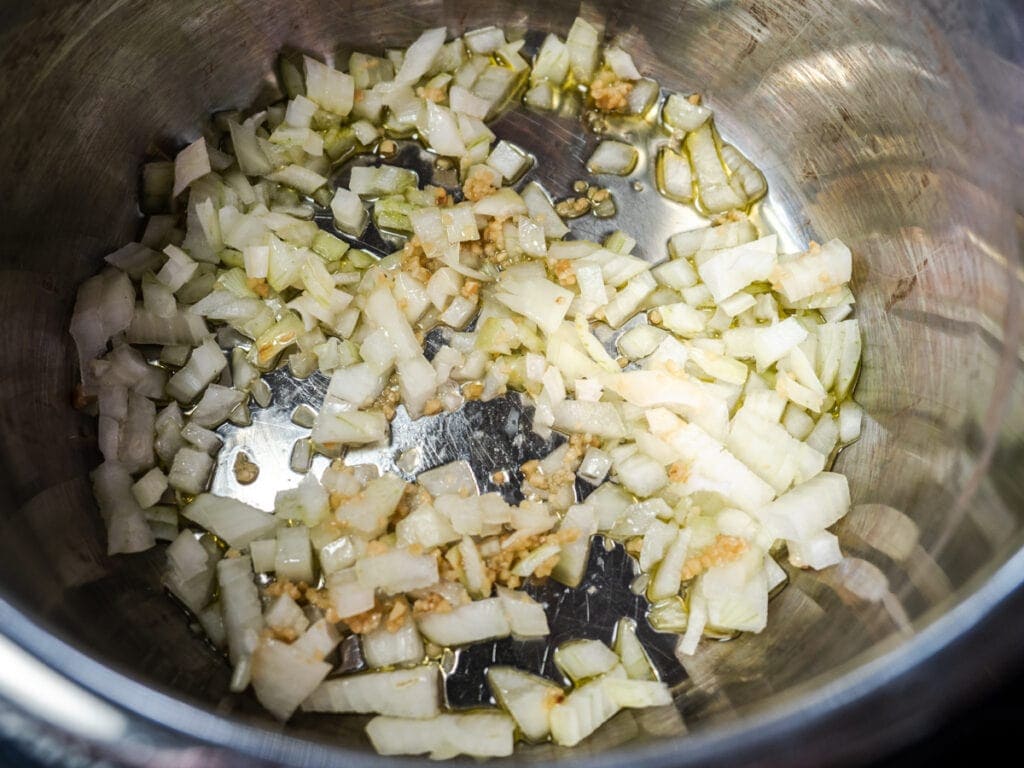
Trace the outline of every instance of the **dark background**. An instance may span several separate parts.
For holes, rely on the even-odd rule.
[[[1024,671],[1002,683],[992,695],[955,717],[931,737],[901,750],[889,758],[876,764],[877,768],[920,768],[946,765],[977,765],[985,754],[1019,754],[1020,729],[1024,724]],[[1000,747],[1006,747],[1008,751],[1002,752]]]

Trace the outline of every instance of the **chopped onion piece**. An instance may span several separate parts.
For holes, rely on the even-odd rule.
[[[547,34],[534,60],[530,76],[531,82],[535,85],[548,81],[556,87],[563,85],[569,71],[570,59],[568,48],[564,42],[555,34]]]
[[[427,639],[443,647],[451,647],[505,637],[511,635],[511,627],[502,608],[501,600],[497,598],[490,598],[469,603],[446,613],[428,613],[417,617],[417,623],[420,630]]]
[[[380,442],[386,439],[388,434],[388,421],[382,413],[371,411],[364,412],[352,410],[348,404],[337,402],[324,403],[318,415],[312,431],[311,438],[317,449],[329,455],[337,455],[345,445],[357,445]]]
[[[777,285],[780,294],[790,301],[797,301],[824,290],[837,289],[850,281],[852,274],[852,259],[850,250],[840,240],[832,240],[819,248],[813,247],[805,254],[796,259],[787,261],[778,265],[772,278],[773,285]]]
[[[167,476],[159,468],[154,467],[132,485],[132,494],[140,506],[145,509],[154,506],[159,500],[168,486]]]
[[[527,214],[527,208],[524,199],[514,190],[508,187],[504,187],[496,192],[480,200],[474,204],[474,212],[480,216],[489,216],[497,218],[505,218]]]
[[[318,559],[322,571],[327,574],[349,568],[355,564],[356,560],[364,554],[367,546],[366,540],[357,536],[342,536],[325,544],[320,548]]]
[[[246,394],[233,389],[215,384],[210,384],[206,389],[202,397],[190,416],[190,422],[202,427],[209,428],[218,426],[225,421],[230,413],[247,399]]]
[[[423,505],[396,523],[395,528],[396,541],[399,547],[407,547],[417,544],[426,549],[430,549],[452,542],[458,541],[462,536],[445,516],[441,514],[431,505]]]
[[[837,422],[830,413],[824,413],[817,421],[811,432],[805,440],[806,444],[823,455],[830,456],[835,448],[840,436]]]
[[[399,193],[418,184],[418,179],[415,172],[407,169],[394,166],[383,165],[377,168],[362,166],[352,168],[349,189],[361,197],[379,197],[383,195]]]
[[[594,486],[601,485],[611,468],[612,461],[607,452],[592,446],[587,449],[576,475]]]
[[[555,428],[571,433],[587,433],[604,438],[625,438],[628,433],[619,410],[615,404],[607,402],[590,402],[571,400],[565,400],[553,408]]]
[[[754,202],[762,198],[767,192],[767,182],[763,174],[745,157],[734,147],[724,143],[721,148],[721,154],[723,161],[732,175],[732,182],[738,180],[744,194],[749,202]]]
[[[367,223],[367,214],[360,198],[356,193],[344,188],[340,187],[336,189],[330,205],[335,225],[342,231],[355,236],[361,235]]]
[[[219,375],[227,367],[227,360],[223,352],[212,338],[208,338],[194,350],[187,364],[171,377],[167,384],[167,394],[183,403],[190,402]]]
[[[546,333],[552,333],[561,323],[569,308],[573,293],[542,277],[527,277],[523,279],[511,278],[510,270],[506,269],[498,283],[498,292],[493,296],[510,309],[521,314],[536,324]]]
[[[352,108],[354,97],[354,79],[305,55],[304,61],[306,92],[307,97],[323,109],[341,116],[347,116]]]
[[[655,630],[663,632],[685,633],[688,628],[688,613],[681,598],[676,597],[658,603],[652,607],[648,614],[648,621]]]
[[[789,317],[782,321],[766,328],[759,328],[753,342],[754,356],[757,362],[758,371],[762,371],[787,355],[790,351],[807,338],[808,332],[795,317]]]
[[[558,562],[552,572],[552,578],[569,586],[577,586],[583,579],[589,558],[591,536],[598,531],[598,523],[593,507],[584,504],[571,506],[566,513],[559,528],[560,531],[575,531],[575,538],[562,544]]]
[[[323,661],[323,654],[308,653],[298,642],[291,645],[269,638],[263,638],[252,655],[252,683],[254,691],[261,704],[280,720],[287,720],[307,696],[314,692],[331,669],[331,665]]]
[[[248,176],[263,176],[273,171],[273,166],[261,148],[256,135],[256,126],[247,121],[243,126],[231,121],[229,125],[232,146],[241,171]]]
[[[748,219],[743,218],[715,226],[703,227],[678,233],[670,237],[669,250],[674,259],[683,259],[693,256],[699,252],[710,252],[743,244],[757,239],[757,230]]]
[[[791,436],[781,425],[763,417],[745,404],[733,419],[726,445],[732,453],[780,493],[788,489],[793,482],[804,482],[824,469],[827,457]]]
[[[291,164],[266,176],[267,179],[292,187],[304,194],[311,195],[327,183],[327,178],[301,165]]]
[[[652,496],[666,484],[668,479],[662,464],[642,453],[636,453],[621,461],[616,463],[616,473],[619,483],[634,495],[644,498]]]
[[[489,26],[467,32],[464,36],[464,41],[467,48],[475,54],[491,54],[506,43],[504,30],[494,26]]]
[[[530,638],[547,636],[550,632],[545,612],[544,607],[524,592],[509,589],[498,586],[497,591],[502,607],[509,622],[512,635],[517,638]]]
[[[162,583],[191,611],[198,613],[208,604],[213,593],[213,588],[216,577],[216,564],[219,557],[215,545],[208,547],[201,542],[192,531],[185,530],[178,534],[167,548],[167,567],[162,576]]]
[[[548,680],[511,667],[499,666],[490,666],[486,673],[488,685],[498,704],[511,715],[525,738],[535,742],[541,741],[547,737],[550,731],[550,710],[564,698],[564,691],[557,685]]]
[[[678,594],[680,587],[682,575],[690,545],[691,534],[688,529],[680,529],[667,549],[664,557],[659,564],[652,580],[648,588],[648,597],[653,603]]]
[[[850,497],[847,478],[843,475],[831,472],[821,472],[806,482],[796,486],[774,501],[752,511],[774,538],[801,542],[809,539],[837,521],[849,511]]]
[[[702,281],[708,286],[715,301],[719,303],[752,283],[768,280],[776,266],[777,236],[770,235],[754,242],[716,251],[711,257],[699,264],[698,271]]]
[[[419,131],[431,148],[438,154],[443,156],[460,157],[466,153],[466,148],[460,135],[456,118],[451,111],[444,107],[427,100],[424,105],[418,124]]]
[[[93,489],[100,512],[107,524],[108,554],[131,553],[143,551],[153,546],[155,542],[153,534],[142,511],[131,492],[131,476],[124,467],[114,462],[106,461],[92,473]]]
[[[565,236],[570,231],[555,210],[550,198],[541,185],[536,182],[530,182],[522,189],[522,198],[526,206],[531,219],[542,226],[548,239],[557,239]]]
[[[621,708],[641,708],[670,705],[673,701],[671,694],[667,686],[659,681],[616,678],[609,678],[603,681],[605,689],[613,702]]]
[[[387,594],[397,594],[431,586],[438,581],[437,560],[430,554],[414,554],[408,550],[394,549],[381,554],[363,557],[355,565],[358,581],[364,587],[381,590]]]
[[[397,717],[406,717],[419,719],[436,717],[440,712],[440,673],[436,663],[419,667],[383,672],[372,672],[339,677],[324,682],[306,698],[302,705],[303,710],[318,712],[338,712],[377,713]]]
[[[672,93],[668,96],[662,108],[662,121],[670,128],[688,132],[696,130],[706,123],[711,116],[711,110],[679,94]]]
[[[656,164],[656,181],[661,194],[673,200],[681,202],[690,202],[693,197],[693,181],[689,161],[677,152],[667,147],[662,147],[658,153]]]
[[[186,494],[197,494],[202,492],[206,487],[214,467],[214,460],[204,451],[200,451],[189,448],[181,448],[176,454],[168,475],[169,486]]]
[[[610,696],[602,678],[597,678],[574,689],[563,701],[552,708],[550,721],[552,738],[555,743],[564,746],[574,746],[592,733],[619,711],[620,707]]]
[[[199,264],[189,257],[186,253],[176,246],[169,245],[163,250],[168,259],[156,276],[157,280],[175,292],[182,288],[196,273]]]
[[[328,395],[349,404],[355,408],[364,408],[372,404],[381,393],[387,383],[387,377],[391,371],[390,365],[383,370],[377,370],[376,367],[364,362],[347,367],[337,369],[332,376],[328,388]]]
[[[314,584],[314,572],[308,527],[301,526],[281,528],[277,534],[277,546],[275,556],[275,572],[278,578],[300,583]]]
[[[386,530],[388,520],[394,513],[405,491],[405,482],[399,477],[390,473],[369,481],[361,492],[353,495],[336,508],[335,514],[339,523],[359,533],[372,538]]]
[[[772,487],[759,478],[698,425],[685,423],[676,416],[658,407],[646,414],[652,432],[671,446],[690,467],[689,477],[683,485],[690,488],[704,490],[717,493],[745,511],[752,511],[762,507],[775,497]]]
[[[578,16],[574,22],[568,34],[566,42],[569,59],[569,66],[574,79],[580,83],[586,84],[590,83],[598,64],[600,36],[598,29]]]
[[[520,148],[503,140],[498,142],[487,158],[486,164],[500,173],[507,182],[513,183],[519,179],[522,175],[533,163],[533,159]]]
[[[254,570],[258,573],[273,573],[275,566],[275,562],[277,547],[276,539],[261,539],[250,543],[250,554],[252,561]]]
[[[273,599],[264,611],[264,621],[268,627],[282,634],[291,631],[297,636],[303,633],[309,626],[309,621],[300,606],[288,594],[281,594]]]
[[[575,683],[602,675],[610,671],[620,663],[618,656],[602,642],[595,640],[574,640],[559,646],[554,653],[554,663],[563,673]]]
[[[129,243],[104,257],[104,262],[124,272],[133,280],[140,280],[146,272],[156,272],[162,261],[159,253],[152,249],[152,244],[146,243]],[[150,218],[150,223],[161,218],[155,216]],[[83,287],[94,279],[94,277],[83,283]]]
[[[235,671],[232,681],[232,690],[239,691],[247,687],[251,673],[250,658],[260,641],[259,633],[263,623],[261,605],[250,558],[245,556],[234,558],[224,558],[217,563],[217,576],[220,592],[220,604],[222,609],[230,659]],[[329,665],[325,665],[324,675],[329,669]]]
[[[654,670],[643,646],[636,633],[636,624],[632,619],[623,618],[617,623],[615,637],[615,649],[629,678],[635,680],[655,680]],[[620,706],[627,706],[620,701]]]
[[[763,631],[767,621],[768,598],[767,579],[763,564],[763,554],[752,547],[736,561],[710,568],[700,579],[700,589],[707,603],[708,623],[718,629],[757,632]]]
[[[194,522],[213,533],[237,549],[245,548],[250,542],[265,537],[277,528],[277,520],[271,515],[235,499],[217,496],[209,493],[201,493],[182,510],[183,517]],[[209,458],[204,452],[202,456]]]
[[[646,271],[640,273],[630,280],[624,288],[617,293],[612,301],[604,307],[605,320],[611,327],[616,328],[623,324],[639,310],[641,304],[651,293],[656,288],[656,283],[650,272]]]
[[[492,105],[469,90],[459,85],[452,85],[449,90],[449,102],[453,112],[460,113],[482,120],[486,118]]]
[[[844,444],[852,442],[858,439],[861,433],[861,429],[863,417],[863,410],[858,404],[851,400],[847,400],[840,404],[839,411],[839,439]]]
[[[459,460],[420,473],[417,477],[417,482],[434,497],[451,494],[463,496],[479,494],[476,478],[467,460]]]
[[[191,421],[180,429],[180,437],[190,444],[201,450],[212,455],[216,454],[223,445],[223,441],[217,433],[193,423]]]
[[[660,96],[660,86],[654,79],[642,78],[635,82],[627,97],[627,114],[646,117]]]
[[[326,584],[331,606],[342,620],[363,613],[372,609],[376,603],[374,588],[365,587],[358,583],[354,567],[336,571],[327,577]]]
[[[716,213],[743,207],[746,201],[740,197],[730,185],[715,143],[712,130],[707,124],[687,134],[685,142],[697,182],[697,187],[701,204],[709,213]]]
[[[211,172],[210,159],[207,150],[206,142],[204,136],[200,138],[179,152],[175,158],[174,169],[174,184],[172,196],[177,197],[195,181],[205,176]]]
[[[639,80],[641,76],[634,63],[630,54],[617,46],[609,46],[604,49],[603,53],[605,62],[618,78],[629,81],[635,81]]]
[[[791,541],[787,542],[790,563],[796,567],[820,570],[839,563],[843,558],[837,536],[827,531],[822,531],[803,541]]]
[[[600,174],[629,175],[636,166],[639,156],[638,150],[632,145],[613,140],[604,140],[598,146],[587,161],[586,166],[591,173]]]
[[[367,663],[372,667],[385,667],[416,663],[423,660],[425,652],[422,640],[411,615],[407,615],[401,627],[394,631],[385,626],[360,636],[362,654]]]
[[[432,759],[447,760],[462,754],[478,757],[500,757],[513,754],[515,722],[505,714],[486,712],[443,714],[428,720],[405,719],[382,716],[375,717],[366,727],[367,734],[376,751],[381,755],[416,754],[429,753]]]
[[[154,538],[159,541],[172,541],[178,536],[178,513],[176,507],[160,505],[144,510],[145,518],[152,532]]]
[[[401,65],[396,74],[394,79],[397,84],[408,84],[415,83],[428,71],[445,44],[446,29],[442,27],[425,31],[407,49]]]

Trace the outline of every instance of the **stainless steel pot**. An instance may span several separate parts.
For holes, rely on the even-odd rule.
[[[571,753],[544,746],[522,750],[515,763],[559,759],[565,765],[821,765],[870,756],[928,729],[999,676],[1018,653],[1024,630],[1022,519],[1024,512],[1024,376],[1022,369],[1021,141],[1024,130],[1024,13],[1010,0],[774,0],[617,3],[596,1],[587,7],[627,40],[641,65],[668,88],[704,91],[724,133],[767,171],[773,224],[795,240],[841,236],[854,250],[858,310],[867,342],[857,398],[868,408],[865,436],[839,458],[857,504],[839,531],[848,559],[819,577],[801,573],[774,603],[766,633],[709,648],[692,660],[677,702],[684,717],[625,720]],[[521,31],[567,30],[578,4],[557,2],[198,2],[10,0],[0,8],[0,265],[0,318],[0,425],[0,673],[0,726],[31,748],[138,765],[391,765],[370,755],[356,722],[300,720],[284,732],[246,699],[227,696],[228,667],[191,634],[179,611],[158,588],[160,553],[108,560],[85,474],[97,461],[91,422],[71,409],[69,394],[77,374],[66,329],[77,283],[96,269],[101,255],[136,235],[137,166],[148,151],[179,147],[211,111],[273,98],[272,66],[280,48],[326,53],[409,42],[420,28],[445,24],[456,31],[496,22]],[[563,187],[592,138],[554,123],[509,120],[507,130],[531,134],[530,146],[543,146],[541,173]],[[670,224],[663,209],[640,204],[645,215],[644,246],[656,249]]]

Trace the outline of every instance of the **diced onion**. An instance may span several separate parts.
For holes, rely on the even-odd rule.
[[[610,671],[620,663],[617,655],[602,642],[594,640],[578,640],[560,645],[554,653],[554,663],[565,675],[575,682],[581,681],[600,676]]]
[[[560,687],[549,681],[511,667],[492,666],[487,669],[487,682],[499,705],[508,711],[525,737],[532,741],[542,741],[550,732],[550,711],[561,699],[564,694]]]
[[[619,711],[620,706],[609,696],[603,679],[599,678],[574,689],[563,701],[552,708],[550,721],[552,738],[556,744],[563,746],[574,746],[592,733]]]
[[[366,728],[367,734],[377,752],[382,755],[415,754],[429,753],[431,759],[446,760],[462,754],[477,757],[500,757],[512,754],[515,722],[504,714],[484,712],[444,714],[430,720],[416,720],[379,716],[370,721]]]
[[[591,173],[600,174],[628,175],[636,166],[639,157],[637,149],[632,145],[612,140],[605,140],[600,143],[587,162],[587,168]]]
[[[567,36],[566,44],[569,57],[569,64],[572,75],[577,82],[584,83],[590,82],[596,69],[599,55],[599,32],[594,26],[577,16]]]
[[[371,667],[379,668],[420,662],[425,654],[423,642],[412,618],[408,618],[395,632],[385,626],[361,636],[361,646],[363,657]]]
[[[323,661],[323,654],[305,653],[298,643],[288,644],[269,638],[263,638],[252,655],[252,685],[259,702],[280,720],[287,720],[309,694],[314,691],[331,669],[331,665]]]
[[[615,644],[615,650],[629,678],[635,680],[654,680],[654,673],[650,661],[641,643],[636,634],[636,623],[626,618],[620,620],[616,627]]]
[[[743,212],[767,193],[766,177],[739,150],[723,141],[700,97],[669,94],[654,121],[661,91],[618,43],[603,45],[603,29],[577,17],[565,41],[549,33],[530,65],[524,42],[491,25],[446,42],[446,29],[432,29],[381,57],[352,52],[346,67],[286,56],[278,62],[285,99],[247,117],[229,112],[175,158],[143,164],[142,206],[171,212],[150,217],[141,239],[107,255],[105,269],[80,287],[70,325],[81,368],[81,394],[98,412],[97,443],[105,462],[91,475],[111,554],[138,552],[168,540],[162,583],[232,661],[231,691],[252,688],[260,704],[283,722],[297,710],[377,714],[366,731],[380,754],[506,756],[517,737],[576,745],[621,709],[672,705],[631,619],[618,622],[613,651],[598,640],[568,640],[555,650],[555,665],[574,683],[570,691],[521,670],[491,665],[486,679],[502,710],[453,713],[444,704],[439,656],[461,646],[509,637],[522,641],[551,635],[547,611],[521,584],[548,576],[573,588],[585,584],[593,534],[624,543],[641,568],[630,590],[651,600],[649,626],[678,634],[677,654],[693,655],[705,635],[764,630],[769,594],[788,578],[775,559],[785,550],[793,567],[830,568],[851,592],[874,601],[886,586],[874,569],[844,555],[831,528],[850,508],[846,478],[824,470],[836,451],[861,435],[864,411],[852,399],[863,347],[852,294],[853,255],[838,239],[788,255]],[[661,255],[618,229],[595,241],[571,236],[563,217],[609,216],[621,201],[580,179],[559,206],[530,175],[537,160],[484,123],[521,93],[533,109],[587,110],[653,122],[657,190],[717,222],[674,234]],[[438,458],[426,441],[377,464],[360,464],[360,447],[386,448],[392,419],[432,418],[414,429],[446,428],[448,412],[511,392],[522,394],[535,436],[553,445],[540,460],[492,467],[492,456]],[[261,374],[277,368],[324,391],[321,407],[291,407],[289,482],[240,434],[223,453],[228,433],[267,419],[274,394]],[[643,156],[612,117],[586,166],[591,174],[631,175]],[[380,163],[414,137],[438,158],[436,187],[408,168]],[[230,470],[241,485],[281,481],[271,513],[207,489],[222,489]],[[389,254],[351,241],[364,235],[371,214],[386,242],[406,242]],[[516,414],[480,429],[523,430]],[[344,633],[343,668],[328,680]],[[578,481],[598,487],[577,504]]]
[[[662,108],[662,121],[671,128],[687,132],[696,130],[706,123],[711,115],[711,110],[679,94],[669,94]]]
[[[243,548],[256,539],[260,539],[276,529],[277,523],[273,516],[237,500],[202,492],[182,512],[183,516],[209,530],[236,548]]]
[[[377,713],[397,717],[405,717],[421,719],[435,717],[440,714],[440,678],[438,665],[431,664],[410,669],[350,675],[325,681],[304,701],[303,709],[307,711],[331,712]]]
[[[511,628],[498,597],[483,600],[475,601],[457,608],[448,613],[431,613],[421,616],[417,621],[420,630],[428,640],[442,646],[456,646],[510,636]]]
[[[352,108],[354,96],[354,81],[351,76],[337,71],[307,56],[304,60],[306,91],[308,97],[319,106],[326,110],[342,116],[348,115]]]
[[[210,159],[207,150],[205,137],[200,138],[179,152],[175,159],[173,197],[177,197],[196,180],[205,176],[211,172]]]

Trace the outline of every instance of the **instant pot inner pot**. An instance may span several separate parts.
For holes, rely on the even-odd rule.
[[[704,92],[724,135],[764,170],[771,188],[764,219],[796,248],[810,239],[842,238],[854,250],[857,311],[864,333],[864,362],[856,397],[867,409],[863,438],[841,454],[837,468],[849,475],[855,505],[838,530],[847,560],[822,574],[797,572],[772,605],[766,632],[721,644],[708,643],[686,662],[676,716],[622,716],[572,754],[588,758],[622,743],[660,755],[656,741],[675,740],[680,761],[688,755],[685,735],[746,714],[765,712],[826,682],[842,692],[844,675],[902,644],[954,604],[977,599],[976,589],[1019,548],[1024,510],[1024,378],[1021,374],[1021,262],[1014,215],[1022,164],[1010,137],[1024,113],[1021,71],[1009,62],[1023,39],[1010,5],[993,2],[826,1],[708,2],[589,4],[587,12],[622,37],[641,69],[671,90]],[[269,750],[281,728],[248,697],[228,695],[229,666],[190,630],[183,614],[159,587],[163,550],[110,560],[86,475],[98,461],[93,420],[72,410],[70,394],[78,373],[67,327],[78,283],[97,270],[103,255],[138,235],[138,164],[154,151],[172,152],[194,138],[209,112],[274,100],[273,62],[282,48],[346,57],[349,50],[408,44],[424,28],[446,24],[453,33],[495,22],[515,32],[567,32],[578,4],[546,2],[311,2],[270,3],[16,2],[0,10],[0,178],[4,178],[0,342],[0,556],[1,593],[29,617],[102,663],[149,686],[261,728],[250,747]],[[539,155],[536,174],[555,194],[565,194],[596,140],[572,118],[518,113],[504,116],[495,130]],[[621,191],[618,220],[586,220],[576,232],[593,237],[620,226],[638,237],[642,254],[660,259],[667,236],[682,227],[678,211],[651,192]],[[305,716],[296,718],[289,733],[327,748],[368,749],[358,719]],[[525,759],[552,757],[555,748],[541,745],[521,752]]]

